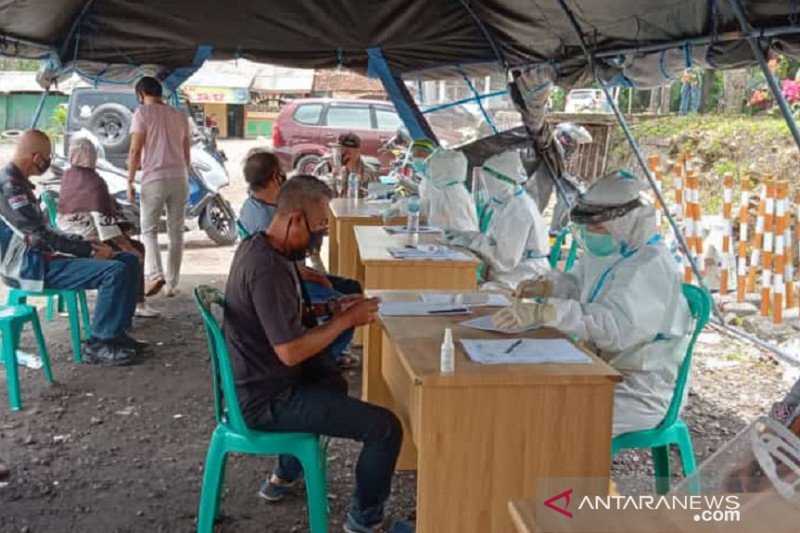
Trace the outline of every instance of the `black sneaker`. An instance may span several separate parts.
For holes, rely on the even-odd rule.
[[[87,343],[84,355],[84,360],[88,363],[109,366],[124,366],[134,364],[136,362],[136,351],[132,349],[123,347],[111,342],[97,339],[92,339]]]
[[[257,494],[266,501],[274,503],[280,501],[292,490],[296,483],[296,480],[287,484],[278,485],[271,482],[271,476],[268,476],[263,482]]]
[[[138,352],[142,351],[152,345],[148,342],[139,340],[132,337],[126,333],[124,333],[115,339],[114,339],[113,343],[121,347],[134,350]]]

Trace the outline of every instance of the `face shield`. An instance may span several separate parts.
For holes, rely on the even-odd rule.
[[[428,141],[415,141],[410,150],[410,164],[415,175],[420,178],[424,178],[427,177],[428,168],[426,163],[432,154],[436,153],[437,149]]]
[[[605,257],[620,252],[624,243],[628,242],[627,236],[617,231],[617,223],[639,208],[644,206],[639,198],[624,204],[609,206],[594,206],[579,202],[570,213],[570,227],[572,234],[584,251],[596,257]]]

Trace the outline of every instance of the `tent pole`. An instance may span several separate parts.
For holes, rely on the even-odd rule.
[[[800,150],[800,132],[791,110],[783,95],[776,78],[768,66],[764,51],[760,48],[758,37],[747,36],[747,41],[765,76],[771,90],[798,147]],[[752,35],[752,30],[746,16],[741,0],[730,0],[731,6],[745,34]]]
[[[31,124],[30,129],[35,129],[38,123],[44,107],[46,99],[50,91],[49,86],[42,94],[36,108]]]
[[[691,253],[687,243],[677,223],[670,213],[663,195],[659,189],[636,140],[629,126],[617,104],[612,97],[606,85],[597,75],[594,59],[584,39],[583,34],[577,21],[564,0],[557,0],[565,15],[575,31],[582,49],[597,81],[599,82],[607,100],[612,109],[623,132],[642,169],[646,178],[659,201],[663,211],[668,220],[679,245],[691,267],[699,285],[710,294],[709,290]],[[715,314],[724,322],[724,321],[716,303],[713,308]]]
[[[415,140],[428,139],[438,146],[439,142],[431,127],[423,116],[400,76],[391,71],[379,47],[367,48],[368,62],[367,76],[380,79],[386,91],[393,103],[398,114],[408,130],[411,137]]]

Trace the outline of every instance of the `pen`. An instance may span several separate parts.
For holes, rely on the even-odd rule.
[[[522,344],[522,339],[519,339],[513,343],[505,350],[504,354],[509,354],[520,345]]]
[[[468,308],[453,308],[451,309],[432,310],[427,313],[428,314],[441,314],[460,313],[464,313],[468,312]]]

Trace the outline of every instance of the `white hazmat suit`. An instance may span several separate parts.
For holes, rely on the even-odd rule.
[[[599,356],[624,375],[624,380],[616,387],[613,426],[613,435],[657,427],[666,413],[671,401],[679,368],[683,360],[691,333],[692,321],[688,304],[683,296],[680,271],[674,258],[656,234],[656,218],[653,208],[638,198],[643,182],[628,174],[614,173],[596,182],[581,199],[572,214],[584,207],[583,213],[599,212],[606,206],[625,214],[600,223],[610,234],[614,252],[600,257],[586,251],[570,274],[554,271],[539,279],[522,285],[518,290],[521,296],[550,298],[543,304],[514,303],[522,309],[509,308],[495,314],[495,323],[510,325],[525,322],[524,315],[543,317],[543,324],[593,344]]]
[[[518,283],[549,271],[549,243],[546,225],[535,203],[521,186],[527,179],[519,154],[515,152],[507,152],[489,158],[480,170],[482,179],[487,193],[491,218],[485,234],[474,231],[448,231],[444,238],[448,244],[465,247],[479,255],[487,264],[486,278],[488,282],[481,288],[514,290]]]
[[[431,155],[426,161],[426,177],[423,181],[424,186],[420,190],[423,209],[427,216],[428,225],[440,228],[461,231],[478,231],[477,211],[473,197],[464,185],[468,167],[467,157],[463,153],[453,150],[440,150]]]

